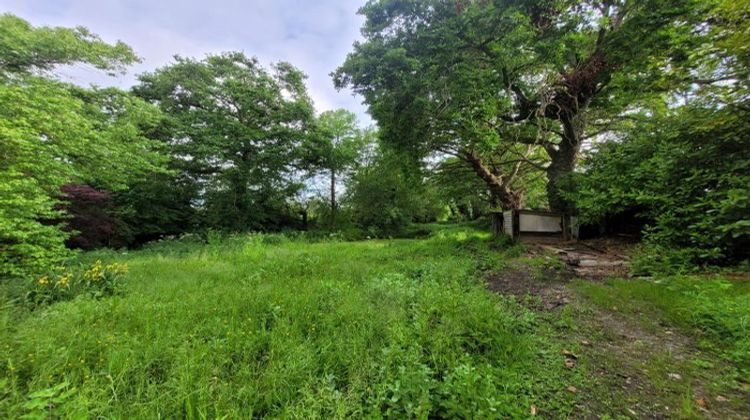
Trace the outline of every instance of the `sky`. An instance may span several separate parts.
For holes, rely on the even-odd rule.
[[[372,123],[361,98],[353,96],[349,90],[336,91],[330,75],[344,60],[354,41],[360,38],[359,29],[364,19],[355,13],[366,0],[83,0],[0,0],[0,13],[12,13],[27,20],[36,26],[85,26],[108,42],[122,41],[130,45],[144,61],[132,67],[127,74],[116,78],[109,77],[89,66],[78,66],[64,70],[63,79],[76,83],[127,88],[136,83],[138,74],[167,65],[175,54],[187,57],[203,58],[206,54],[227,51],[243,51],[246,55],[258,57],[265,66],[277,61],[288,61],[308,74],[307,86],[318,112],[342,107],[356,113],[363,127]]]

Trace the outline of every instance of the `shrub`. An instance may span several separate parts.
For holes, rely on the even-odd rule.
[[[66,246],[88,250],[109,246],[124,245],[125,241],[116,237],[123,227],[123,222],[113,215],[114,205],[111,194],[105,191],[95,189],[87,185],[65,185],[60,189],[64,194],[63,199],[65,203],[63,208],[70,217],[67,221],[67,231],[75,233],[66,241]]]
[[[572,193],[583,220],[600,222],[610,216],[631,212],[649,224],[643,233],[653,256],[641,266],[683,270],[688,266],[725,265],[738,264],[750,257],[750,222],[746,219],[750,209],[750,149],[746,133],[750,127],[747,110],[737,107],[714,110],[696,107],[687,107],[670,115],[654,119],[653,125],[643,124],[620,140],[604,143],[587,162],[585,174],[577,174],[577,190]]]

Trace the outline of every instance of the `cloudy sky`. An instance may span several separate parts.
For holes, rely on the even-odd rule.
[[[80,25],[87,27],[107,41],[121,40],[133,47],[144,61],[134,67],[124,76],[115,79],[104,76],[93,68],[82,66],[66,71],[66,78],[72,82],[128,87],[135,83],[136,75],[168,64],[175,54],[192,57],[202,57],[209,53],[237,50],[256,56],[265,64],[287,60],[307,73],[309,90],[318,111],[339,108],[345,108],[357,112],[363,125],[371,123],[359,98],[346,91],[339,92],[334,89],[329,73],[342,63],[353,42],[358,39],[362,18],[355,13],[366,0],[69,0],[0,0],[0,12],[7,12],[20,16],[35,25],[64,26],[68,27]]]

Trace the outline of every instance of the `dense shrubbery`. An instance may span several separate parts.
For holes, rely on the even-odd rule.
[[[681,86],[668,91],[659,89],[662,95],[644,101],[621,119],[622,127],[589,157],[584,173],[576,175],[577,192],[572,196],[585,219],[596,221],[623,214],[639,216],[645,223],[646,248],[636,264],[637,271],[685,271],[707,266],[737,264],[750,258],[750,145],[749,78],[750,60],[747,51],[750,35],[746,1],[721,0],[707,4],[706,22],[697,33],[706,38],[684,57],[684,76],[675,80],[673,72],[666,72],[660,86]]]
[[[750,115],[745,108],[730,106],[720,110],[687,107],[670,116],[655,119],[653,123],[643,122],[622,141],[605,143],[588,159],[586,171],[577,177],[577,205],[584,219],[598,222],[607,216],[638,209],[638,216],[649,222],[646,231],[647,251],[639,262],[639,268],[646,271],[666,269],[688,269],[697,265],[716,264],[735,264],[750,258],[750,222],[746,219],[750,213],[750,136]]]
[[[404,163],[407,159],[388,149],[380,149],[371,163],[361,168],[352,179],[345,203],[349,208],[352,220],[358,227],[373,236],[401,233],[411,222],[431,222],[437,220],[444,211],[445,206],[438,198],[435,191],[424,182],[422,171]]]

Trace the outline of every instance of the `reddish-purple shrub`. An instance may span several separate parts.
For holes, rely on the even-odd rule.
[[[116,245],[118,229],[123,223],[113,215],[115,208],[111,194],[105,191],[98,190],[86,185],[66,185],[61,188],[64,203],[61,208],[70,216],[66,221],[67,230],[75,233],[66,242],[67,247],[78,248],[87,250]]]

